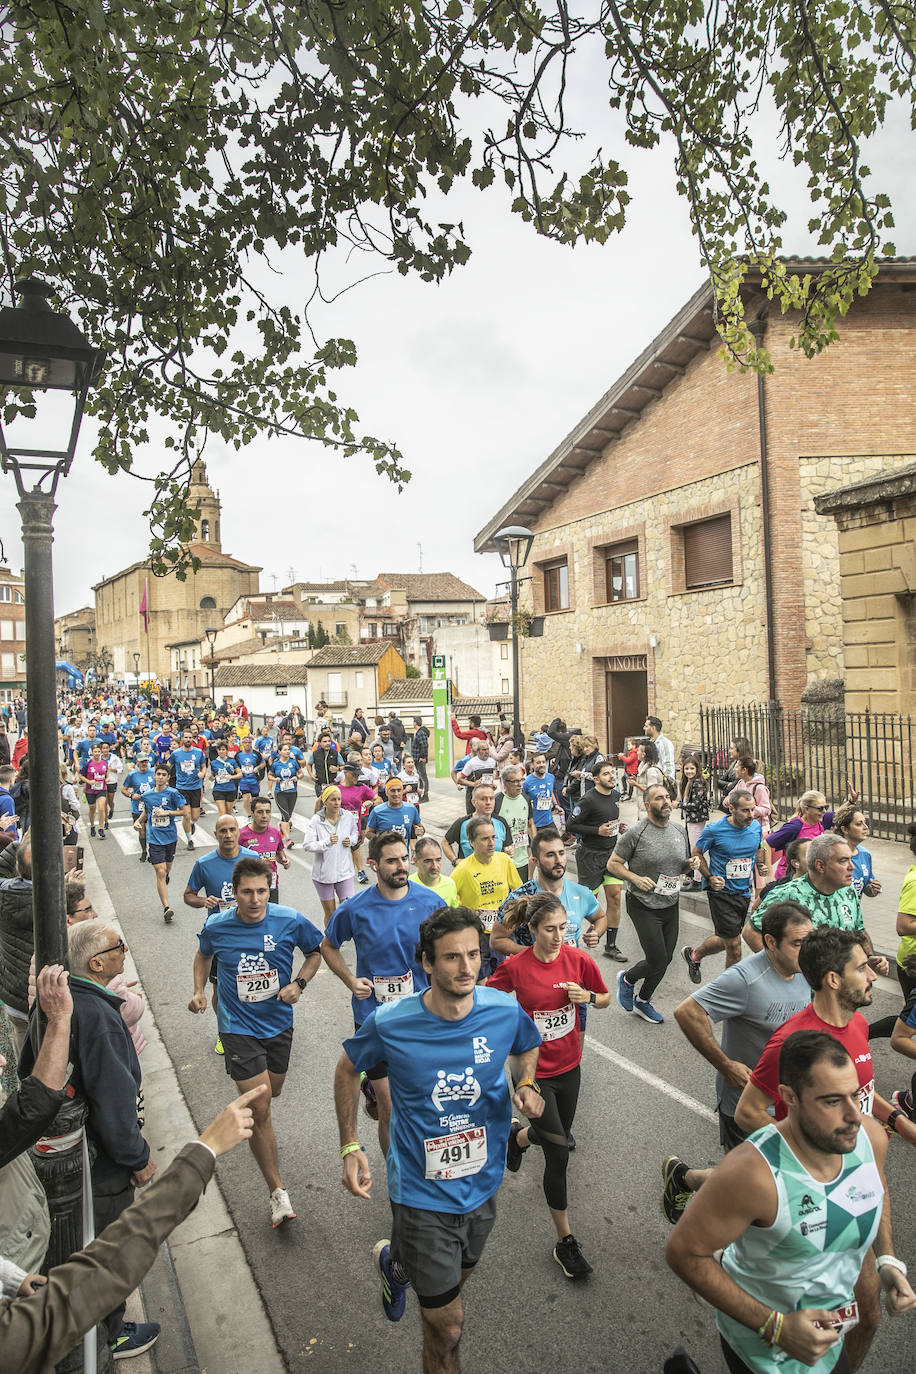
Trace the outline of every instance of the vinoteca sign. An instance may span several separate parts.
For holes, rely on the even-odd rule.
[[[617,655],[607,657],[606,662],[607,671],[647,671],[647,655],[643,654]]]

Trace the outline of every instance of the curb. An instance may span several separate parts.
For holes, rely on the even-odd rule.
[[[286,1374],[286,1366],[277,1347],[273,1331],[220,1188],[218,1170],[192,1213],[170,1236],[140,1288],[147,1317],[162,1322],[163,1332],[155,1347],[132,1363],[133,1374],[148,1370],[168,1374],[251,1374],[250,1357],[239,1351],[238,1331],[245,1331],[245,1349],[258,1349],[258,1374]],[[140,1025],[148,1042],[141,1058],[146,1116],[144,1131],[159,1170],[167,1166],[185,1143],[198,1137],[197,1130],[148,1003]],[[86,884],[97,913],[120,930],[117,914],[91,848],[87,844],[84,855]],[[130,979],[139,976],[129,952],[124,969]],[[217,1272],[222,1282],[212,1283]]]

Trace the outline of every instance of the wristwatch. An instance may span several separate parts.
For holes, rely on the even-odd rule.
[[[304,992],[307,986],[307,982],[303,977],[298,977],[292,980],[299,988],[301,992]]]
[[[596,992],[592,991],[589,994],[589,1005],[595,1005],[597,996]]]

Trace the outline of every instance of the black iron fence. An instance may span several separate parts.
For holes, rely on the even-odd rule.
[[[843,804],[850,789],[859,793],[860,803],[874,837],[905,841],[907,825],[916,818],[914,799],[914,745],[916,741],[916,723],[911,717],[885,713],[845,713],[833,707],[803,707],[792,712],[773,702],[742,706],[700,707],[700,734],[704,758],[713,774],[726,771],[730,744],[742,738],[750,741],[751,751],[767,781],[774,807],[782,820],[792,815],[801,795],[811,788],[823,792],[831,806]]]

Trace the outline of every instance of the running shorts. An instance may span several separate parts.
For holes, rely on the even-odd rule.
[[[393,1223],[391,1237],[391,1255],[404,1267],[422,1308],[442,1308],[458,1297],[463,1273],[474,1267],[479,1260],[496,1217],[495,1195],[469,1214],[457,1214],[429,1211],[392,1202]]]
[[[243,1081],[258,1076],[266,1071],[278,1075],[286,1073],[289,1065],[293,1033],[293,1026],[267,1039],[239,1034],[221,1032],[226,1069],[233,1081]]]

